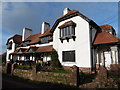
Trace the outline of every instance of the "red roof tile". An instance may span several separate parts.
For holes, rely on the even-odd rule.
[[[32,44],[34,44],[39,43],[40,39],[40,37],[43,37],[48,35],[52,35],[53,34],[49,31],[51,30],[49,29],[45,31],[44,34],[38,33],[30,36],[26,39],[24,40],[26,41],[30,41],[29,45]]]
[[[29,48],[20,48],[20,50],[24,53],[26,53],[28,49]],[[18,52],[19,52],[19,51],[18,50]]]
[[[41,35],[41,37],[46,37],[44,36],[52,35],[52,32],[51,34],[50,29],[49,29],[45,31],[44,34]]]
[[[30,51],[28,50],[32,49],[32,52],[34,52],[40,47],[33,46],[31,47],[25,51],[28,52]]]
[[[66,14],[56,20],[59,20],[65,17],[75,13],[80,12],[76,10],[72,10],[70,11]]]
[[[39,37],[43,35],[40,33],[38,33],[30,36],[26,39],[24,40],[26,41],[30,41],[29,45],[30,44],[34,44],[39,42],[40,40],[40,38]]]
[[[11,53],[9,54],[17,54],[18,52],[19,51],[15,51]]]
[[[109,43],[120,42],[120,39],[109,33],[104,31],[100,32],[98,32],[95,39],[94,44],[102,44]]]
[[[17,34],[15,35],[14,36],[9,38],[6,44],[8,44],[9,40],[12,39],[13,39],[14,43],[19,44],[22,42],[22,36]]]
[[[55,29],[59,23],[59,22],[67,19],[75,16],[79,16],[83,18],[85,20],[89,22],[92,21],[87,17],[83,15],[83,14],[76,10],[72,10],[70,11],[66,14],[56,20],[52,28],[51,27],[51,32],[54,32]]]
[[[100,25],[99,27],[104,30],[112,30],[114,28],[111,26],[106,24],[104,25]]]
[[[50,52],[54,51],[53,46],[51,45],[50,46],[46,46],[40,47],[34,52]]]
[[[60,28],[72,25],[76,25],[75,24],[72,20],[67,22],[66,22],[60,26],[58,27]]]

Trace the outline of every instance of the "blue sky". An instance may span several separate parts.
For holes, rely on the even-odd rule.
[[[6,42],[8,38],[16,34],[18,34],[22,35],[22,31],[23,27],[27,27],[32,29],[33,30],[33,34],[38,33],[41,31],[41,25],[43,21],[50,23],[51,26],[51,28],[54,23],[56,19],[57,19],[63,15],[63,10],[64,8],[68,8],[77,10],[86,16],[94,21],[99,25],[107,24],[112,25],[115,29],[117,33],[118,31],[118,2],[2,2],[2,40],[1,44],[2,44],[0,47],[3,46],[3,52],[5,52]]]

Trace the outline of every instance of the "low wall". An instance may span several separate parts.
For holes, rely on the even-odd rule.
[[[14,64],[8,63],[7,65],[6,63],[5,69],[2,70],[7,74],[9,74],[13,75],[27,79],[38,81],[45,82],[59,83],[63,84],[70,85],[78,86],[79,84],[79,68],[76,66],[71,67],[71,71],[68,73],[60,72],[62,73],[49,72],[39,71],[41,72],[37,71],[37,69],[36,65],[34,65],[32,66],[32,70],[27,70],[19,69],[15,68]],[[12,67],[7,67],[10,66]]]
[[[48,82],[59,83],[66,84],[70,84],[71,80],[70,82],[70,74],[68,73],[64,73],[66,74],[62,73],[58,73],[48,72],[44,72],[40,71],[42,72],[37,72],[36,75],[34,75],[32,74],[32,70],[27,70],[15,69],[13,73],[13,75],[25,78],[25,79],[36,80],[34,81]]]
[[[31,79],[32,77],[32,70],[26,70],[18,69],[14,69],[14,71],[12,73],[13,75],[27,79]]]

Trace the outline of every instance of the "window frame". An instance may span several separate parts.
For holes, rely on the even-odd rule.
[[[70,51],[62,51],[62,62],[73,62],[73,63],[76,62],[76,53],[75,53],[75,50],[70,50]],[[71,54],[73,54],[73,57],[71,57],[72,55]],[[68,61],[67,59],[69,59]],[[69,56],[68,55],[69,54]],[[67,56],[67,57],[66,56]],[[67,59],[66,59],[67,58]],[[73,59],[72,59],[73,58]]]
[[[73,36],[75,36],[75,25],[71,25],[64,27],[60,28],[59,32],[60,34],[59,33],[60,38],[62,38],[69,37],[69,38]]]

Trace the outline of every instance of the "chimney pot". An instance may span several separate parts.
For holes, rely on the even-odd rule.
[[[67,14],[70,10],[71,11],[69,8],[65,8],[63,12],[63,15]]]
[[[32,35],[32,29],[30,29],[25,27],[24,29],[23,27],[23,31],[22,40],[23,41],[31,35]]]
[[[49,29],[50,29],[50,24],[46,22],[43,22],[42,25],[42,29],[41,34],[44,34],[45,31]]]

